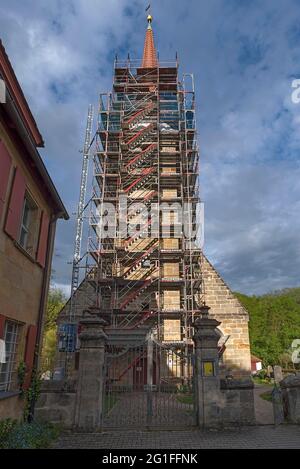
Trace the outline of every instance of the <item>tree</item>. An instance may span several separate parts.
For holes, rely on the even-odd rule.
[[[44,332],[42,353],[41,360],[41,371],[44,372],[49,370],[53,371],[56,349],[57,328],[56,321],[61,310],[66,302],[66,297],[61,289],[55,288],[50,288],[48,298],[45,322],[44,327]]]
[[[62,290],[57,288],[50,288],[48,298],[46,316],[45,323],[44,327],[46,331],[52,329],[56,326],[56,321],[59,313],[66,302],[66,297]]]
[[[286,367],[291,365],[291,355],[290,348],[293,340],[300,337],[300,288],[287,289],[258,297],[254,296],[250,297],[239,293],[236,294],[239,299],[249,313],[249,329],[251,349],[252,353],[262,358],[263,362],[265,366],[279,364]]]

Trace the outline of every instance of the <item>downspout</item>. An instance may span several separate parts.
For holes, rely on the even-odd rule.
[[[45,265],[43,275],[38,318],[37,327],[37,333],[36,338],[34,358],[33,365],[33,370],[38,370],[40,363],[40,358],[42,347],[42,336],[47,302],[51,272],[52,260],[57,219],[61,217],[60,213],[51,216],[51,219],[49,225],[47,245]],[[32,421],[34,416],[35,400],[33,400],[30,407],[29,420]]]

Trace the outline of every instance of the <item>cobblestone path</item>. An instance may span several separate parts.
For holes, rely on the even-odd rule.
[[[151,422],[151,426],[167,426],[170,428],[178,427],[177,428],[191,427],[194,423],[194,418],[193,405],[182,402],[180,402],[180,396],[172,393],[151,393],[151,397],[147,395],[147,392],[137,392],[133,393],[119,393],[113,406],[104,419],[103,424],[105,428],[133,428],[144,427]],[[152,414],[151,421],[147,420],[147,413]]]
[[[282,425],[278,427],[270,426],[261,426],[245,427],[235,430],[225,430],[216,432],[195,430],[193,431],[157,431],[153,432],[141,431],[130,431],[108,432],[93,434],[63,434],[54,447],[61,448],[114,449],[174,449],[178,450],[183,449],[230,448],[284,448],[289,449],[296,448],[300,448],[300,426],[288,425]]]

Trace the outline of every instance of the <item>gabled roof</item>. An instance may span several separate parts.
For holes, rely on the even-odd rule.
[[[36,147],[44,147],[44,142],[41,133],[40,133],[34,118],[16,76],[11,63],[3,45],[3,44],[0,38],[0,73],[1,77],[5,82],[7,90],[11,95],[14,99],[16,105],[18,109],[20,115],[24,123],[34,142]]]
[[[28,167],[37,178],[40,189],[43,191],[46,199],[53,208],[57,218],[69,219],[69,216],[63,203],[36,147],[44,147],[44,142],[22,90],[1,40],[0,41],[0,78],[5,81],[6,89],[6,103],[0,104],[0,111],[3,111],[4,121],[7,125],[7,129],[12,133],[15,145],[18,145],[21,141],[22,149],[22,157],[29,163]]]
[[[257,363],[262,362],[262,359],[255,356],[256,355],[251,354],[251,361]]]

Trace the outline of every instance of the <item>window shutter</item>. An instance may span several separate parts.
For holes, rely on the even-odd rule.
[[[31,378],[33,366],[35,348],[36,342],[37,330],[37,326],[35,325],[29,325],[28,327],[26,344],[25,355],[24,361],[25,361],[26,366],[26,370],[27,370],[24,384],[24,388],[27,389],[30,385]]]
[[[5,324],[5,320],[6,320],[5,316],[4,316],[0,314],[0,339],[4,339],[4,334]]]
[[[48,233],[49,229],[49,218],[45,212],[42,212],[41,223],[40,233],[37,254],[37,262],[43,267],[45,267],[45,265],[47,249]]]
[[[6,233],[14,239],[18,240],[23,207],[24,203],[25,187],[25,179],[19,168],[16,168],[11,196],[8,211],[5,228]]]
[[[4,208],[5,198],[7,190],[7,186],[11,167],[11,158],[3,142],[3,141],[0,140],[0,220]]]

